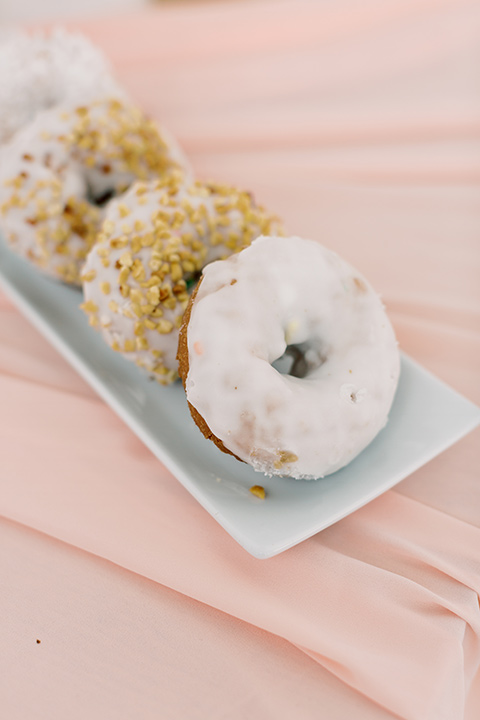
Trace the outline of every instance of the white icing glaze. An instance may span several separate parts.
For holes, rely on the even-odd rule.
[[[240,250],[266,229],[280,231],[279,222],[254,203],[250,195],[229,187],[198,182],[184,184],[182,175],[174,173],[163,180],[135,184],[125,195],[109,204],[102,232],[87,259],[84,270],[84,308],[89,315],[91,324],[101,329],[105,341],[113,348],[154,376],[162,384],[168,384],[177,378],[177,359],[178,332],[189,297],[185,281],[194,277],[208,261]],[[127,251],[131,255],[132,269],[127,278],[120,279],[122,257]],[[148,285],[156,280],[163,297],[153,298]]]
[[[78,283],[80,269],[100,227],[105,208],[99,206],[102,197],[123,192],[137,178],[158,177],[162,173],[181,166],[190,175],[188,164],[176,143],[138,110],[115,99],[100,99],[87,106],[65,105],[39,113],[34,121],[15,134],[10,142],[2,147],[0,157],[0,225],[13,249],[48,273],[68,282]]]
[[[127,97],[113,77],[107,61],[96,47],[84,36],[58,28],[46,35],[40,32],[29,34],[16,31],[5,32],[0,35],[0,143],[5,142],[23,126],[33,121],[37,113],[59,104],[72,103],[85,104],[96,98],[106,96]]]
[[[314,479],[334,472],[348,463],[369,444],[386,423],[399,377],[399,354],[393,330],[379,298],[365,279],[345,261],[316,242],[299,238],[261,237],[238,255],[206,267],[192,310],[187,336],[189,367],[186,390],[188,400],[204,419],[212,432],[228,449],[255,469],[270,475],[287,475],[295,478]],[[283,355],[288,344],[296,345],[308,342],[312,355],[322,359],[322,364],[303,378],[280,374],[271,364]]]

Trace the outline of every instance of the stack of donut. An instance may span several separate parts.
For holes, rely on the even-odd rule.
[[[42,93],[27,107],[16,99],[0,71],[0,95],[6,108],[17,107],[17,122],[0,120],[0,228],[13,250],[54,278],[84,287],[81,306],[110,347],[164,385],[182,378],[191,414],[201,431],[221,449],[263,473],[305,479],[320,478],[343,467],[371,442],[386,422],[399,377],[399,355],[395,336],[378,295],[355,269],[315,241],[283,236],[281,221],[256,204],[251,194],[223,184],[195,181],[189,163],[174,139],[139,110],[111,77],[103,59],[85,40],[59,32],[48,38],[19,38],[0,48],[0,57],[39,59],[49,57],[51,84],[44,71]],[[70,78],[67,62],[60,71],[52,58],[78,57]],[[98,84],[92,81],[92,63],[97,68]],[[24,80],[23,96],[34,79]]]
[[[146,180],[159,177],[172,170],[181,169],[187,182],[191,175],[189,163],[174,139],[134,105],[112,75],[105,59],[84,37],[56,29],[50,35],[13,33],[0,40],[0,228],[13,250],[52,276],[66,282],[80,285],[81,269],[101,227],[109,200],[126,191],[137,179]]]

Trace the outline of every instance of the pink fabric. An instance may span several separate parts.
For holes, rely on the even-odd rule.
[[[8,717],[90,717],[233,718],[402,718],[406,720],[473,719],[480,715],[480,533],[479,432],[472,434],[376,501],[294,549],[268,561],[256,561],[235,544],[5,299],[0,295],[0,527],[2,554],[0,609],[7,624],[0,651],[8,661],[0,679]],[[472,400],[479,402],[480,204],[478,200],[480,97],[477,86],[480,10],[478,3],[455,0],[380,1],[268,1],[175,6],[94,23],[76,23],[104,49],[137,100],[179,135],[199,174],[253,188],[258,198],[285,217],[292,232],[318,238],[357,265],[383,294],[403,349]]]

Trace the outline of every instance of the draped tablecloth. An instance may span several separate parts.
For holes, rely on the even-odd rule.
[[[20,314],[4,295],[0,295],[0,699],[4,718],[261,718],[455,720],[480,717],[480,498],[478,432],[473,433],[375,501],[302,544],[270,560],[254,560],[230,538]],[[382,294],[403,350],[473,401],[479,401],[480,192],[480,6],[463,0],[251,0],[206,4],[171,4],[135,14],[74,23],[106,52],[134,99],[177,135],[199,175],[251,188],[260,202],[282,215],[292,233],[319,239],[358,267]]]

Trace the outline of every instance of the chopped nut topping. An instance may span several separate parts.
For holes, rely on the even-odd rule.
[[[160,334],[167,334],[173,331],[173,325],[171,322],[164,319],[160,319],[157,325],[157,329]]]
[[[281,469],[284,465],[292,463],[297,461],[299,457],[295,454],[287,451],[280,451],[278,454],[278,459],[274,463],[274,467],[277,469]]]
[[[80,308],[84,310],[87,313],[97,313],[98,311],[98,307],[94,302],[90,300],[91,301],[86,301],[80,305]]]
[[[93,269],[82,275],[80,279],[84,282],[91,282],[95,279],[97,275],[96,271]]]

